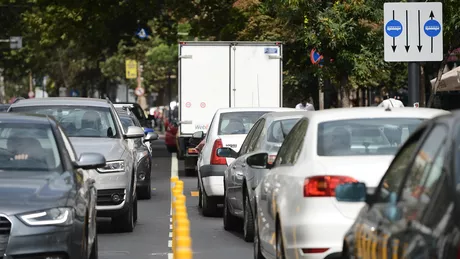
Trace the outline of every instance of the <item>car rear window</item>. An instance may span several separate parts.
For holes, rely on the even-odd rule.
[[[260,117],[269,112],[270,111],[258,111],[256,112],[237,112],[221,113],[220,116],[218,131],[218,135],[226,135],[243,134],[247,134],[251,128]]]
[[[298,121],[301,118],[295,118],[297,119],[292,119],[278,120],[273,122],[270,126],[268,130],[268,142],[281,143],[285,140],[284,139],[293,127]]]
[[[424,119],[412,118],[374,118],[370,119],[362,119],[340,120],[325,122],[318,124],[317,154],[320,156],[350,156],[373,155],[394,155],[398,148],[419,125]]]

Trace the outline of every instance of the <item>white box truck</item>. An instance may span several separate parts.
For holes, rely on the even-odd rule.
[[[282,107],[283,103],[282,88],[282,42],[215,42],[210,41],[206,42],[179,42],[178,81],[179,124],[178,137],[178,159],[185,159],[185,168],[187,175],[195,172],[197,154],[189,152],[189,148],[194,147],[195,143],[189,143],[190,139],[195,132],[201,131],[205,134],[216,110],[220,108],[237,107]]]

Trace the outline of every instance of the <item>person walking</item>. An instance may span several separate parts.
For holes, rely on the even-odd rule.
[[[309,103],[308,103],[306,99],[302,99],[301,103],[297,104],[295,108],[296,109],[300,109],[304,110],[313,111],[315,110],[313,105]]]

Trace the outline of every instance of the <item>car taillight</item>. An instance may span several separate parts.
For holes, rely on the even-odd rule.
[[[335,196],[335,190],[336,186],[344,183],[359,182],[355,179],[350,177],[344,176],[316,176],[310,177],[305,179],[304,186],[304,197],[331,197]]]
[[[211,164],[214,165],[227,165],[227,163],[226,158],[217,156],[217,149],[223,147],[222,140],[220,139],[216,139],[213,146],[212,150],[211,159]]]
[[[273,164],[276,158],[276,155],[269,155],[267,161],[268,164]]]
[[[198,150],[195,148],[188,148],[188,153],[191,154],[199,154]]]

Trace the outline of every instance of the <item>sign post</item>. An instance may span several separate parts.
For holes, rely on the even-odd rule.
[[[442,61],[443,57],[442,10],[442,2],[416,2],[412,0],[408,3],[398,2],[384,4],[384,57],[386,62],[408,62],[408,77],[409,107],[419,103],[420,68],[419,62],[425,62]]]

